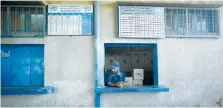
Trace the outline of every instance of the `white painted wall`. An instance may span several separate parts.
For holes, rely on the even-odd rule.
[[[154,39],[124,39],[116,38],[115,5],[105,4],[101,8],[101,63],[100,68],[101,74],[100,84],[103,85],[103,76],[104,52],[103,44],[107,42],[150,43],[158,43],[158,48],[159,84],[168,86],[171,90],[169,92],[151,93],[116,93],[102,94],[101,99],[101,106],[121,106],[119,107],[129,106],[194,106],[198,103],[202,106],[216,106],[215,101],[221,96],[223,96],[223,42],[223,38],[213,39],[189,39],[181,38],[183,39],[176,38]],[[18,106],[22,107],[39,106],[47,106],[51,107],[60,106],[60,107],[67,106],[94,106],[94,99],[93,95],[94,79],[93,42],[93,37],[89,36],[77,36],[73,37],[63,36],[49,36],[40,39],[34,38],[5,38],[0,41],[3,43],[12,43],[16,44],[21,43],[45,43],[45,85],[54,86],[56,89],[54,94],[46,95],[25,95],[3,96],[1,102],[2,106]],[[223,14],[223,7],[221,10],[222,16]],[[223,22],[221,20],[222,28],[223,26]],[[223,16],[220,19],[223,20]]]

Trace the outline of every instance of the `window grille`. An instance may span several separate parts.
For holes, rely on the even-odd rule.
[[[1,7],[1,34],[5,34],[6,32],[6,23],[5,25],[6,19],[7,7]]]
[[[41,6],[19,6],[5,6],[1,7],[1,12],[2,17],[1,21],[4,22],[1,28],[4,32],[1,33],[2,36],[34,36],[41,37],[45,35],[45,7]]]
[[[167,8],[165,9],[166,25],[165,31],[166,33],[166,37],[215,37],[219,36],[219,14],[217,9],[192,9],[194,8],[190,9],[172,8]]]

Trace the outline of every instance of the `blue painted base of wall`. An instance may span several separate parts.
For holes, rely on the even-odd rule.
[[[140,86],[134,87],[135,86],[131,87],[125,87],[121,88],[107,87],[95,88],[95,93],[110,93],[125,92],[168,92],[169,90],[169,88],[165,86]]]
[[[2,87],[1,90],[1,95],[25,95],[40,94],[50,94],[54,93],[54,87],[48,86],[44,87]]]

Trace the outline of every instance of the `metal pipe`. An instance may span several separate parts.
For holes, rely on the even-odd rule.
[[[95,68],[95,87],[98,87],[99,85],[99,79],[98,81],[99,75],[99,47],[100,41],[99,43],[100,39],[100,4],[99,0],[96,0],[95,3],[95,7],[94,5],[95,10],[93,11],[95,11],[94,20],[94,27],[95,25],[94,30],[95,30],[94,43],[94,52],[95,50],[94,54]]]
[[[100,58],[99,60],[100,43],[100,0],[97,0],[93,3],[95,3],[94,10],[94,32],[95,30],[94,35],[95,33],[94,40],[94,66],[95,64],[94,73],[95,83],[95,87],[96,89],[99,85],[99,62]],[[94,93],[95,95],[95,107],[100,107],[100,94],[96,93]]]

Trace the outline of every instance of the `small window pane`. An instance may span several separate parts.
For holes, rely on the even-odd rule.
[[[171,35],[172,33],[173,28],[172,23],[172,13],[171,9],[167,9],[165,10],[166,16],[166,28],[165,26],[166,30],[166,34],[168,35]]]
[[[219,35],[219,26],[220,22],[219,21],[219,16],[218,18],[219,15],[217,10],[213,10],[213,16],[212,14],[213,18],[213,27],[214,25],[213,29],[214,27],[213,33],[216,33],[216,35]]]
[[[5,7],[1,7],[1,35],[5,35],[6,23],[5,25],[6,21],[6,18],[7,8]]]
[[[178,12],[178,28],[177,26],[178,30],[177,28],[178,34],[179,35],[185,35],[186,33],[186,10],[184,9],[179,9]]]
[[[43,15],[37,14],[35,15],[31,15],[31,30],[38,30],[36,31],[41,30],[43,29],[42,25],[43,26],[41,22],[43,21]]]
[[[186,33],[186,9],[166,9],[166,34],[169,35],[185,35]]]
[[[25,19],[24,14],[24,8],[14,7],[12,7],[10,11],[10,15],[9,19],[10,17],[9,26],[9,30],[13,32],[19,31],[20,30],[24,30],[24,17]]]

